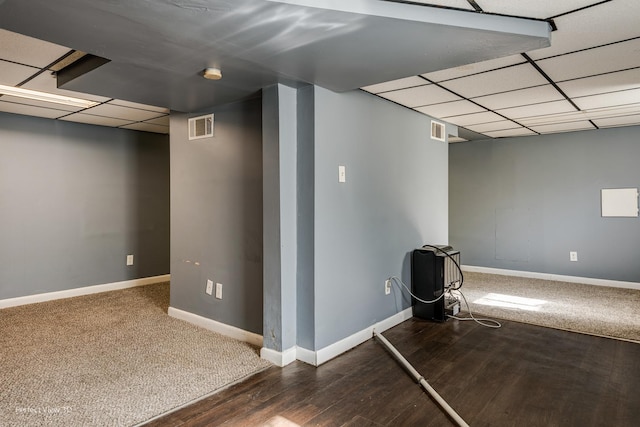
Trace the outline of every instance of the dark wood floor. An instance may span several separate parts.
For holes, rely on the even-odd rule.
[[[444,325],[411,319],[383,334],[400,351],[454,409],[473,427],[486,426],[638,426],[640,421],[640,345],[511,322],[503,322],[503,328],[495,330],[481,327],[473,323],[449,320]],[[445,426],[454,425],[426,393],[411,379],[378,341],[372,339],[339,357],[317,368],[298,361],[282,369],[273,367],[222,392],[149,424],[148,426],[415,426]]]

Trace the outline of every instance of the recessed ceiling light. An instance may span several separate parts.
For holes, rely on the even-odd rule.
[[[10,86],[0,85],[0,94],[47,102],[85,108],[89,108],[97,105],[100,103],[83,99],[53,94]]]
[[[204,78],[211,80],[219,80],[222,78],[222,74],[220,69],[216,68],[206,68],[203,74]]]

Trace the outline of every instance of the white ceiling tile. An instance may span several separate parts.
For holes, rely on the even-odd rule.
[[[460,137],[454,136],[449,136],[448,138],[448,142],[451,143],[455,143],[468,141],[465,139]]]
[[[487,111],[487,112],[476,113],[459,116],[455,116],[444,118],[444,120],[453,124],[466,127],[466,126],[485,123],[494,122],[504,120],[504,118],[499,115],[492,112]]]
[[[131,121],[143,121],[162,116],[164,113],[120,106],[107,103],[96,106],[86,110],[88,114],[121,119]]]
[[[551,84],[539,87],[523,89],[504,93],[491,95],[475,98],[474,101],[487,108],[493,110],[515,107],[525,105],[535,104],[565,99]]]
[[[608,119],[625,116],[640,114],[640,102],[633,104],[628,104],[623,106],[619,106],[586,110],[585,113],[586,117],[593,120]]]
[[[164,107],[160,107],[143,104],[116,99],[112,100],[107,103],[110,104],[139,109],[144,110],[152,111],[162,113],[169,113],[169,109]]]
[[[475,132],[481,133],[485,133],[491,131],[507,130],[508,129],[520,128],[523,127],[519,125],[510,120],[501,120],[495,122],[464,126],[467,128]]]
[[[585,111],[574,111],[576,110],[570,112],[536,116],[524,118],[517,121],[525,126],[531,127],[540,126],[558,123],[576,122],[581,121],[590,120]]]
[[[123,128],[141,131],[152,132],[156,133],[169,134],[169,126],[164,126],[148,123],[134,123],[127,125],[121,127]]]
[[[69,121],[80,123],[99,125],[105,126],[116,127],[123,126],[128,124],[132,124],[130,120],[125,120],[114,118],[100,116],[96,116],[88,114],[82,113],[75,113],[68,116],[60,119],[60,120]]]
[[[164,126],[169,126],[170,124],[170,115],[166,115],[161,117],[153,119],[147,120],[144,122],[149,123]]]
[[[0,60],[0,84],[10,86],[14,86],[20,83],[39,71],[39,69],[31,67]]]
[[[589,77],[558,83],[558,86],[570,97],[577,97],[632,89],[640,87],[640,68],[636,68],[629,70]]]
[[[527,136],[532,135],[536,135],[536,133],[524,127],[509,129],[505,130],[491,131],[484,133],[486,135],[493,138],[508,137]]]
[[[536,104],[496,110],[501,114],[514,119],[542,116],[560,113],[571,112],[576,110],[568,101],[564,100],[556,101]]]
[[[3,95],[0,99],[1,100],[9,102],[27,105],[52,109],[61,111],[61,113],[75,112],[79,111],[83,109],[82,107],[77,107],[55,103],[52,103],[24,98],[11,96]]]
[[[423,79],[417,76],[414,76],[378,84],[367,86],[362,88],[362,89],[371,93],[377,94],[383,92],[424,85],[428,83]]]
[[[0,30],[0,59],[3,59],[40,68],[47,66],[71,50],[71,49],[51,43],[1,29]]]
[[[482,9],[485,13],[493,13],[532,18],[545,19],[590,5],[596,3],[596,0],[564,0],[560,1],[556,0],[517,1],[511,0],[476,0],[476,2]]]
[[[577,121],[575,122],[555,123],[543,125],[535,126],[530,126],[531,129],[542,134],[563,132],[583,130],[592,130],[596,128],[588,121]]]
[[[384,93],[379,95],[380,96],[398,103],[412,108],[451,101],[460,100],[460,98],[441,88],[435,85],[430,84],[428,85]]]
[[[533,59],[538,59],[620,41],[639,36],[638,27],[638,20],[640,16],[640,2],[636,0],[616,0],[553,19],[558,29],[551,34],[551,47],[536,50],[528,53]],[[558,5],[565,2],[558,1]]]
[[[415,108],[416,110],[428,115],[438,118],[451,116],[455,116],[485,111],[487,110],[471,102],[464,100],[450,102]]]
[[[640,125],[640,114],[631,115],[614,117],[602,119],[594,119],[593,122],[599,127],[603,128],[608,127],[629,126],[636,125]]]
[[[628,104],[636,104],[640,98],[640,87],[639,89],[635,89],[589,96],[572,98],[573,100],[582,110],[589,110],[599,108],[610,107]]]
[[[439,82],[455,78],[466,76],[483,72],[526,62],[526,60],[520,55],[513,55],[511,56],[489,60],[448,69],[433,72],[425,74],[423,76],[435,82]]]
[[[472,98],[484,95],[509,91],[524,88],[544,85],[548,83],[546,79],[529,63],[482,73],[447,81],[440,83],[443,86],[466,98]]]
[[[110,98],[95,95],[60,89],[57,89],[56,78],[49,73],[46,72],[31,80],[23,86],[26,89],[38,90],[44,92],[68,96],[99,102],[104,102],[110,100]]]
[[[537,61],[537,63],[546,74],[553,80],[557,82],[636,67],[640,67],[640,39],[636,39],[624,42],[552,58]]]
[[[69,113],[64,111],[21,104],[6,102],[2,101],[0,97],[0,111],[10,113],[49,118],[54,119]]]
[[[433,5],[442,6],[461,9],[471,10],[475,10],[470,4],[467,0],[411,0],[415,3],[420,3],[428,5]]]

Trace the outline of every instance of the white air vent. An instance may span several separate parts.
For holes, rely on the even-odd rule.
[[[431,138],[437,140],[441,141],[445,141],[445,125],[442,123],[434,121],[431,121]]]
[[[214,132],[214,115],[212,114],[191,118],[188,120],[189,126],[189,140],[192,140],[205,138],[212,137]]]

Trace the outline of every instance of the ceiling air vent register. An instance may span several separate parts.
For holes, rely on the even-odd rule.
[[[445,125],[442,123],[434,121],[431,121],[431,138],[437,140],[441,141],[445,141]]]
[[[214,133],[214,115],[212,114],[191,118],[188,120],[189,128],[189,140],[193,140],[205,138],[213,137]]]

